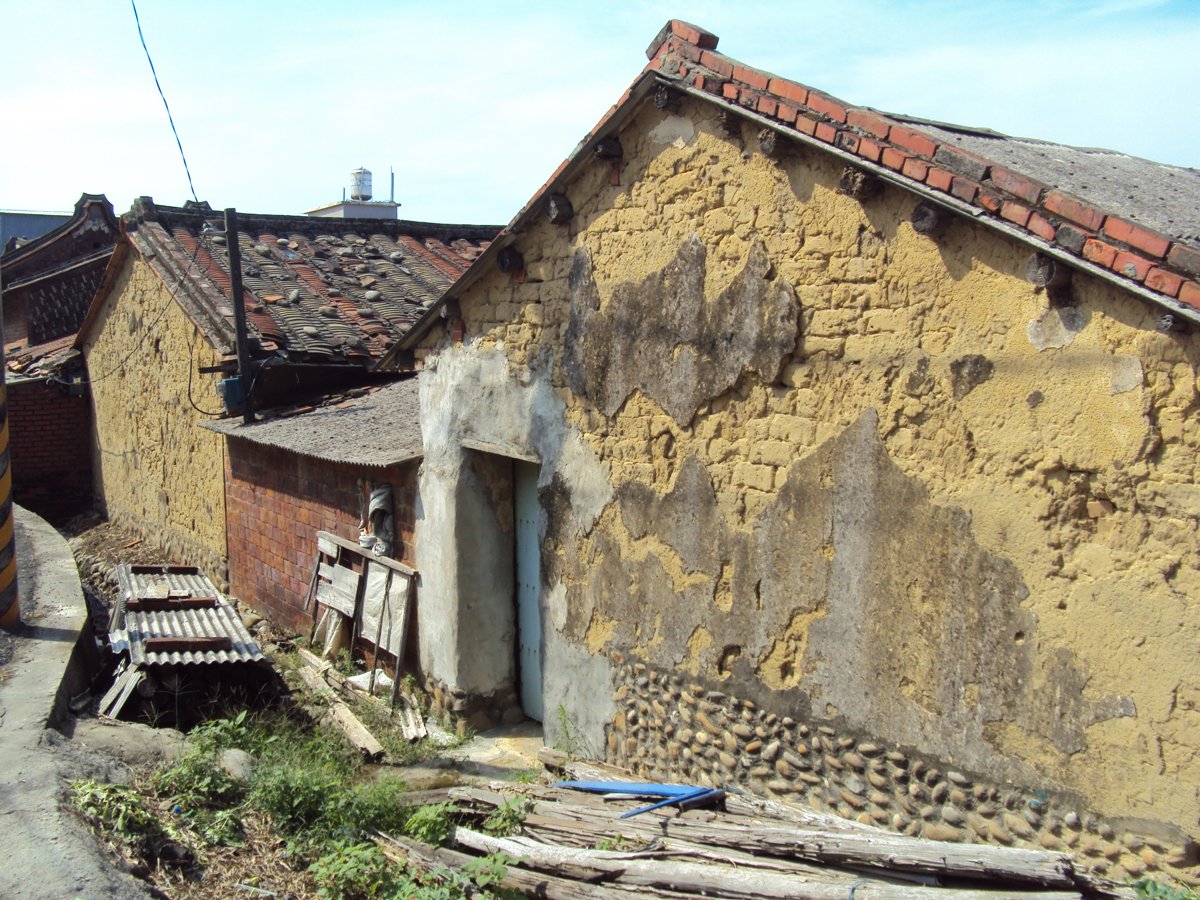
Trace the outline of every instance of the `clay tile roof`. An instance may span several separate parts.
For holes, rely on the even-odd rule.
[[[535,217],[541,215],[551,194],[564,191],[578,172],[590,162],[600,140],[616,131],[652,93],[676,91],[703,99],[761,123],[774,134],[787,136],[841,158],[852,169],[864,170],[1004,232],[1189,319],[1200,323],[1200,171],[1145,160],[1108,150],[1078,148],[887,113],[843,101],[811,87],[751,67],[717,52],[718,36],[681,20],[669,20],[645,52],[650,61],[639,77],[505,227],[466,277],[455,283],[381,363],[380,368],[397,367],[400,350],[411,348],[438,319],[440,308],[454,300]]]
[[[70,219],[43,235],[23,243],[0,256],[0,281],[3,287],[3,303],[9,339],[18,333],[26,346],[39,346],[76,333],[100,283],[118,237],[118,224],[110,204],[104,195],[82,194]]]
[[[253,351],[258,355],[278,355],[292,362],[372,366],[452,284],[487,246],[498,231],[498,226],[446,225],[399,220],[318,218],[303,216],[267,216],[239,212],[238,221],[245,307]],[[178,301],[221,350],[230,348],[234,340],[228,238],[223,232],[223,214],[203,204],[181,208],[158,206],[144,197],[122,219],[133,246],[173,284],[183,275],[187,289],[176,293]]]
[[[5,347],[5,367],[7,371],[7,379],[10,384],[23,379],[38,379],[58,374],[68,362],[79,357],[79,353],[73,347],[75,334],[69,334],[40,344],[29,346],[20,343]]]
[[[1200,172],[1105,150],[1073,147],[882,112],[844,102],[808,86],[758,70],[717,52],[717,36],[676,19],[667,24],[646,53],[651,61],[645,69],[691,93],[759,118],[776,130],[821,145],[852,163],[887,170],[890,180],[909,184],[943,199],[946,204],[1004,224],[1005,228],[1055,253],[1064,253],[1143,294],[1194,317],[1200,309]]]

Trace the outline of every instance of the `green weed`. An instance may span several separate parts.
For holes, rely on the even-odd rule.
[[[453,803],[446,803],[426,805],[418,808],[409,815],[404,827],[404,833],[418,841],[436,846],[440,846],[448,841],[453,832],[454,825],[453,816],[456,810]]]
[[[1146,877],[1133,882],[1132,886],[1141,900],[1200,900],[1200,893],[1181,886],[1172,885]]]
[[[496,852],[479,858],[464,865],[462,871],[477,888],[485,889],[500,885],[507,875],[509,865],[516,862],[516,858],[502,852]]]
[[[79,810],[105,828],[128,842],[148,839],[159,841],[167,837],[157,817],[147,805],[143,797],[132,788],[111,784],[104,784],[89,780],[71,782],[73,803]]]
[[[526,815],[533,809],[533,802],[527,798],[511,799],[505,799],[482,823],[482,830],[497,837],[505,837],[519,832],[524,822]]]
[[[341,900],[359,900],[363,898],[380,898],[392,896],[397,880],[397,869],[373,843],[341,840],[329,843],[325,853],[309,867],[309,873],[320,888],[319,897]]]
[[[254,806],[268,814],[279,829],[288,834],[294,834],[313,827],[324,818],[327,807],[335,797],[341,785],[337,776],[320,768],[301,768],[279,763],[263,768],[257,773],[249,799]]]
[[[558,733],[554,747],[572,759],[582,756],[585,748],[564,705],[560,703],[556,708],[556,717],[558,729]]]

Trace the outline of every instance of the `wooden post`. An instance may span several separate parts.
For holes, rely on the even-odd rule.
[[[252,382],[250,367],[247,330],[245,312],[237,213],[235,208],[228,208],[224,210],[226,242],[229,258],[231,282],[231,303],[234,315],[236,347],[239,376],[242,382],[244,402],[243,411],[243,423],[248,424],[255,422],[254,408],[250,390]]]
[[[777,133],[774,129],[764,128],[758,132],[758,141],[761,152],[767,157],[776,158],[781,155],[782,146]]]
[[[1071,271],[1069,267],[1052,257],[1041,253],[1033,253],[1027,261],[1025,272],[1026,279],[1036,286],[1047,289],[1064,287],[1071,280]]]
[[[911,225],[917,233],[930,237],[936,237],[944,231],[950,218],[950,214],[945,210],[931,203],[921,201],[914,209],[910,218]]]
[[[570,221],[574,214],[573,206],[565,195],[560,193],[553,193],[548,199],[546,205],[547,217],[552,224],[566,224]]]
[[[843,169],[837,191],[860,201],[867,199],[879,192],[882,186],[878,178],[854,166],[847,166]]]

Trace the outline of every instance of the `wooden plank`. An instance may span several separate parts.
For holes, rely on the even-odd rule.
[[[129,667],[119,673],[112,686],[102,699],[98,710],[100,715],[116,718],[119,714],[133,692],[145,677],[144,671],[136,667]]]
[[[315,669],[307,666],[298,668],[298,672],[300,676],[310,690],[319,697],[332,700],[336,698],[334,692]]]
[[[318,532],[317,541],[318,553],[330,556],[337,556],[337,545],[321,534],[323,533]]]
[[[897,885],[865,877],[802,877],[774,872],[752,871],[720,865],[717,858],[705,863],[654,857],[650,854],[564,848],[520,837],[498,838],[460,827],[455,830],[454,843],[481,853],[504,852],[531,868],[569,877],[583,877],[640,887],[661,888],[748,900],[805,897],[815,900],[846,900],[848,887],[854,885],[855,900],[997,900],[1013,897],[1013,890],[952,889],[911,884]],[[1032,891],[1020,896],[1040,900],[1077,900],[1082,896],[1077,891]]]
[[[323,540],[344,550],[348,550],[360,556],[380,563],[410,576],[416,576],[416,570],[401,562],[389,557],[376,556],[358,543],[324,531],[318,531],[317,536],[319,542]]]
[[[339,700],[335,700],[330,707],[330,716],[350,741],[363,755],[368,762],[374,762],[380,760],[384,755],[384,748],[347,706]]]
[[[580,802],[551,799],[535,802],[533,813],[549,817],[573,817],[602,826],[610,826],[613,833],[650,839],[660,836],[709,847],[725,847],[749,853],[878,871],[882,877],[893,871],[1036,886],[1072,888],[1080,879],[1069,856],[1039,850],[931,841],[873,829],[871,833],[837,832],[790,826],[748,826],[746,820],[723,815],[719,821],[702,821],[684,816],[647,816],[643,819],[615,820],[621,809],[604,809],[582,801],[590,795],[581,795]],[[480,788],[454,788],[452,796],[497,806],[505,800],[504,794]],[[546,790],[530,786],[521,792],[537,796]]]
[[[555,900],[624,900],[631,896],[631,892],[622,888],[600,886],[529,871],[510,864],[500,886],[531,897],[543,897]],[[388,858],[423,873],[436,873],[447,868],[459,870],[478,858],[449,848],[437,848],[406,838],[377,833],[375,842]],[[677,897],[682,895],[639,892],[639,896]]]
[[[356,691],[348,685],[344,677],[334,669],[328,661],[323,660],[304,648],[296,648],[305,665],[298,670],[305,683],[318,694],[333,696],[332,686],[348,697],[365,702],[376,703],[382,705],[378,699]],[[426,737],[428,733],[426,726],[419,712],[409,706],[406,699],[405,706],[397,708],[396,714],[402,733],[406,740],[415,741]]]
[[[317,585],[316,596],[318,603],[322,604],[336,610],[348,618],[353,618],[355,614],[356,598],[356,592],[348,592],[338,582],[319,580]],[[337,577],[342,584],[347,580],[340,576],[335,576],[336,570],[344,567],[329,567],[335,571],[330,573],[332,577]]]
[[[162,575],[200,575],[201,571],[198,567],[182,565],[166,565],[132,564],[129,570],[131,575],[141,574]]]
[[[143,643],[146,652],[208,652],[227,651],[231,649],[232,643],[230,636],[196,637],[174,636],[148,637]]]

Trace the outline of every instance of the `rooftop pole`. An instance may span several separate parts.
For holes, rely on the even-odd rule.
[[[243,391],[243,423],[248,424],[255,422],[254,409],[250,391],[251,384],[249,351],[243,289],[237,213],[235,208],[226,208],[224,212],[226,241],[229,257],[231,281],[231,303],[234,314],[238,371]]]

